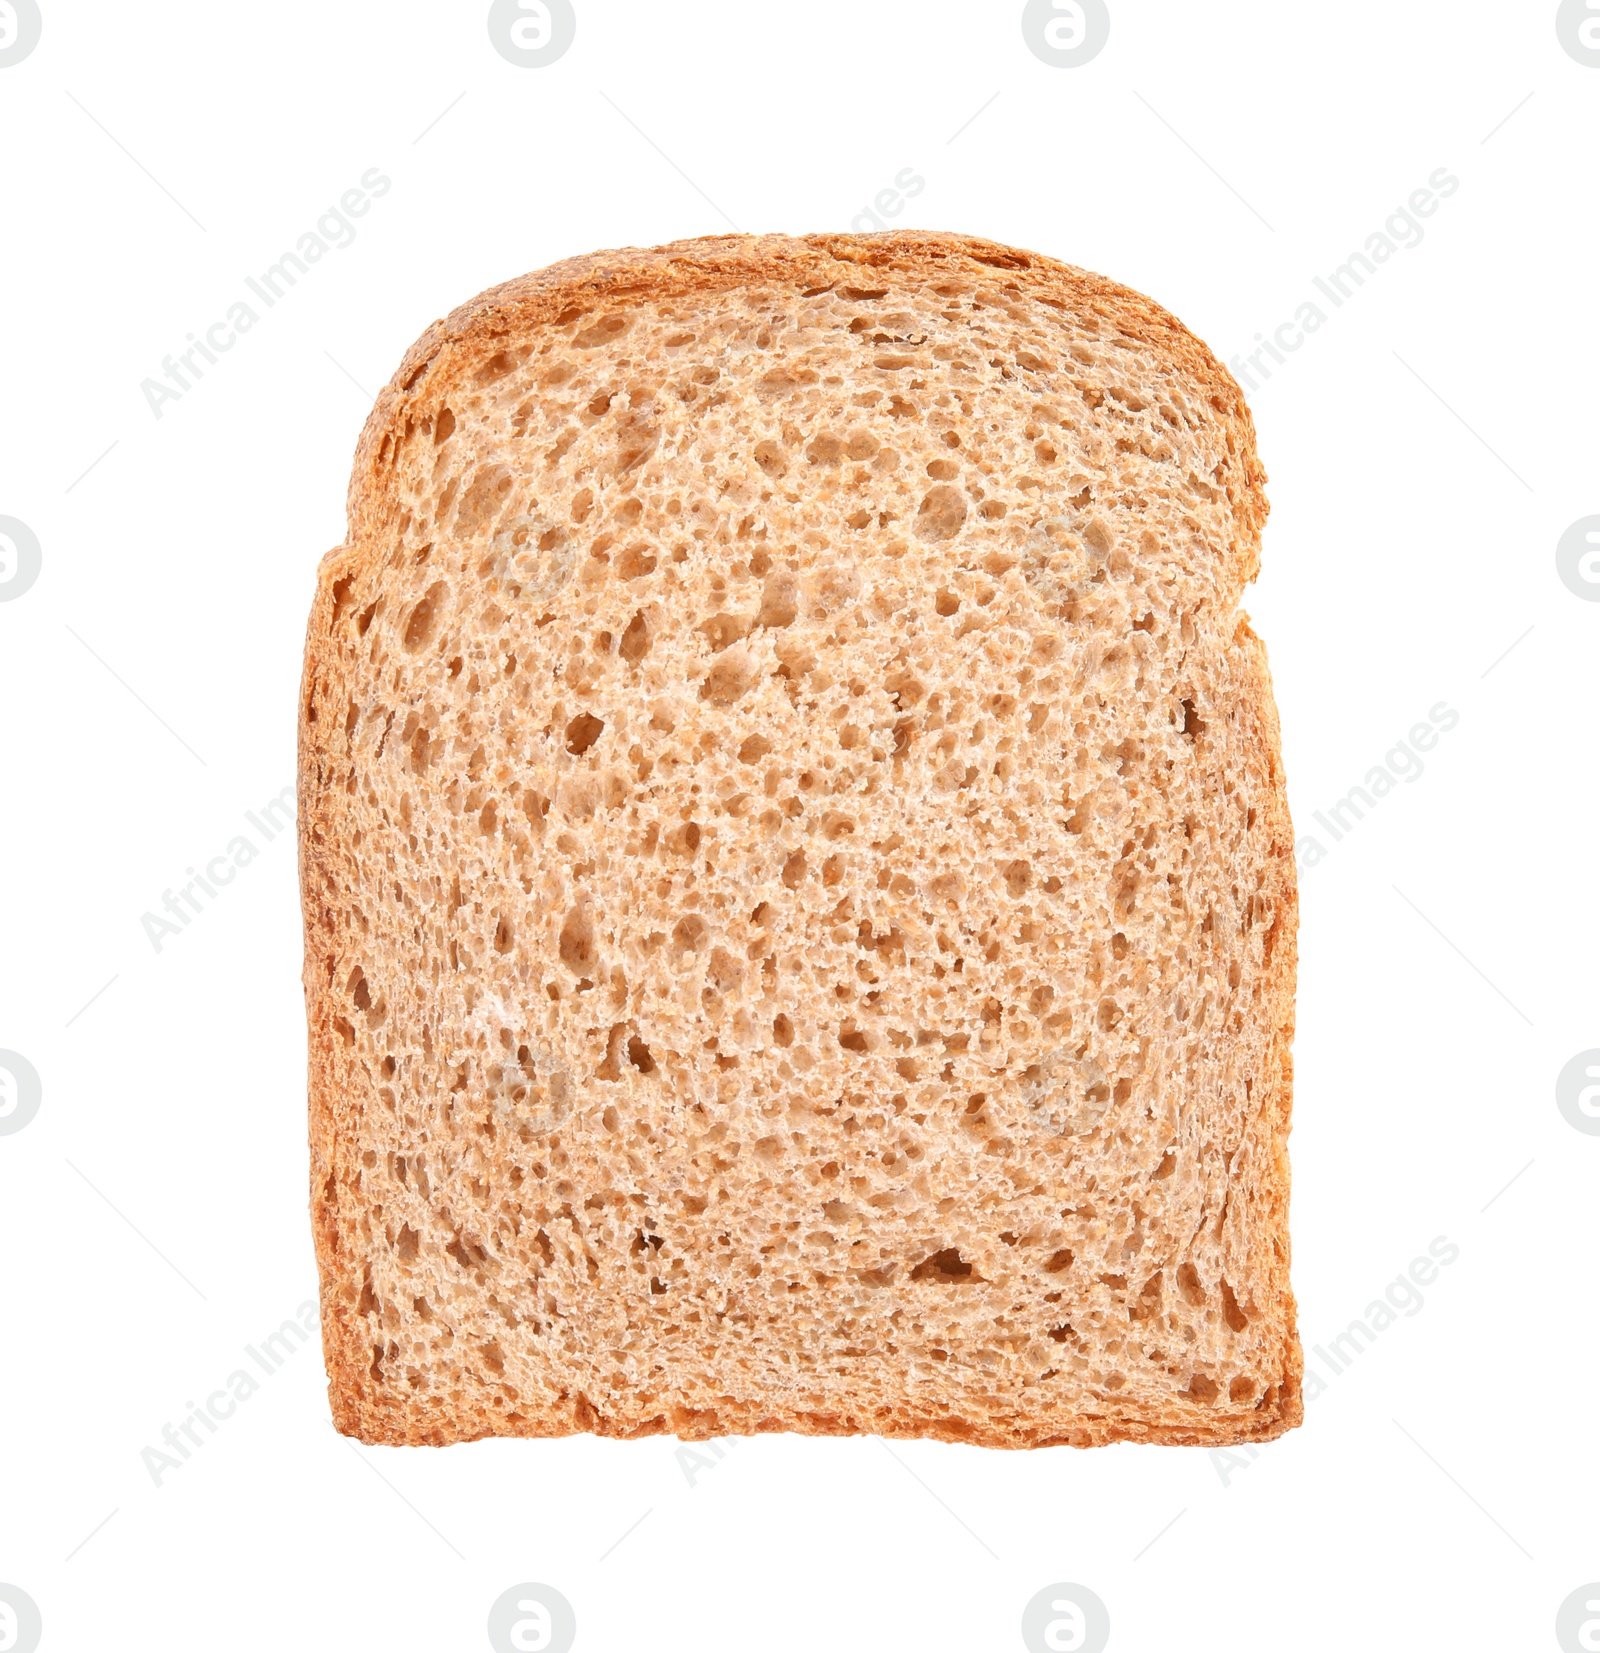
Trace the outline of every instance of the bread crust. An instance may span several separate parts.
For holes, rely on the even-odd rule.
[[[340,1431],[372,1444],[439,1444],[503,1434],[557,1436],[581,1431],[624,1437],[670,1432],[684,1439],[781,1431],[821,1435],[872,1433],[892,1438],[931,1438],[998,1448],[1101,1445],[1119,1441],[1210,1446],[1270,1440],[1301,1422],[1303,1365],[1289,1280],[1287,1139],[1290,1117],[1297,913],[1292,831],[1284,789],[1278,724],[1264,650],[1241,616],[1238,635],[1247,672],[1239,709],[1252,723],[1253,758],[1272,782],[1265,790],[1275,932],[1269,981],[1272,1092],[1262,1115],[1252,1270],[1258,1307],[1274,1325],[1283,1350],[1281,1374],[1248,1417],[1197,1427],[1192,1415],[1119,1415],[1114,1407],[1043,1425],[1025,1416],[977,1421],[909,1407],[853,1411],[837,1407],[763,1409],[735,1402],[692,1412],[680,1406],[642,1422],[607,1418],[581,1393],[514,1422],[486,1410],[451,1412],[401,1402],[370,1378],[371,1344],[356,1309],[364,1261],[353,1243],[365,1083],[340,1032],[332,992],[341,918],[330,896],[339,874],[328,838],[337,829],[328,802],[332,721],[318,713],[327,642],[345,581],[370,571],[381,554],[388,510],[383,465],[400,431],[438,376],[453,374],[568,312],[773,284],[817,287],[867,272],[932,281],[942,273],[999,278],[1072,310],[1090,309],[1122,333],[1156,347],[1205,398],[1226,432],[1230,463],[1221,481],[1236,527],[1221,585],[1236,595],[1258,571],[1260,531],[1267,509],[1251,417],[1233,377],[1175,317],[1145,297],[1088,271],[978,238],[926,231],[876,235],[705,237],[648,249],[622,249],[571,259],[488,289],[424,331],[378,397],[357,446],[349,493],[347,541],[323,558],[309,622],[300,703],[298,772],[300,871],[306,944],[304,977],[308,1016],[310,1203],[321,1282],[323,1341],[334,1421]]]

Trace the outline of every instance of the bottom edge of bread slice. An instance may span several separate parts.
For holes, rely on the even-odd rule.
[[[440,1446],[494,1438],[547,1439],[583,1434],[618,1440],[670,1434],[685,1442],[775,1433],[830,1437],[875,1436],[887,1439],[926,1439],[1005,1450],[1062,1446],[1083,1449],[1126,1442],[1173,1446],[1223,1447],[1272,1441],[1301,1424],[1305,1413],[1297,1370],[1271,1386],[1248,1413],[1208,1419],[1197,1410],[1165,1417],[1083,1413],[1040,1416],[979,1417],[902,1407],[864,1414],[819,1403],[816,1407],[727,1404],[708,1409],[676,1407],[648,1417],[602,1416],[584,1395],[566,1397],[554,1408],[509,1413],[491,1408],[457,1414],[371,1403],[370,1397],[330,1390],[338,1432],[369,1445]]]

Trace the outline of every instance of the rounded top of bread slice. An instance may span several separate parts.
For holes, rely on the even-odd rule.
[[[1267,513],[1250,412],[1233,377],[1175,316],[1139,292],[1046,256],[967,235],[908,231],[866,235],[707,236],[650,248],[625,248],[569,259],[489,288],[429,327],[410,349],[379,396],[363,432],[350,485],[351,539],[367,525],[367,510],[386,499],[384,473],[414,425],[451,392],[466,398],[504,378],[533,333],[587,352],[611,344],[641,307],[743,291],[813,300],[829,295],[870,312],[897,293],[919,293],[934,299],[967,294],[1005,314],[1007,307],[1027,313],[1024,328],[1055,352],[995,364],[1017,377],[1019,391],[1094,365],[1097,341],[1112,352],[1101,365],[1121,365],[1130,382],[1152,368],[1186,399],[1182,419],[1214,424],[1223,437],[1227,457],[1213,483],[1224,491],[1241,528],[1231,573],[1240,591],[1257,573],[1255,541]],[[880,328],[858,329],[845,370],[872,368],[894,352],[874,348]],[[670,367],[673,348],[657,341],[666,348],[657,365]]]

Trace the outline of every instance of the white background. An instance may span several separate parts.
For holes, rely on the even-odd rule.
[[[488,1607],[512,1584],[544,1581],[575,1606],[578,1649],[1019,1649],[1021,1609],[1045,1585],[1076,1581],[1105,1600],[1113,1649],[1553,1648],[1557,1605],[1600,1572],[1595,1385],[1599,1146],[1557,1113],[1556,1072],[1600,1037],[1594,714],[1600,614],[1556,578],[1558,535],[1600,505],[1595,193],[1600,75],[1561,52],[1551,0],[1325,5],[1113,0],[1110,45],[1085,68],[1048,68],[1025,49],[1019,3],[828,0],[803,6],[579,0],[576,45],[551,68],[515,68],[490,49],[483,4],[141,5],[45,0],[42,44],[0,77],[0,512],[28,523],[44,547],[38,583],[0,610],[0,1039],[42,1074],[40,1114],[0,1144],[0,1576],[40,1604],[46,1649],[485,1648]],[[1441,1234],[1460,1256],[1309,1409],[1305,1427],[1250,1458],[1136,1446],[1010,1454],[932,1443],[757,1438],[696,1471],[672,1440],[485,1443],[439,1451],[356,1448],[331,1429],[318,1351],[302,1349],[159,1487],[140,1455],[316,1290],[306,1200],[301,938],[292,840],[283,835],[159,955],[140,920],[293,778],[297,678],[316,561],[341,539],[349,458],[371,398],[427,323],[488,285],[578,252],[740,229],[840,230],[907,166],[927,184],[894,223],[985,234],[1092,268],[1158,298],[1226,358],[1278,324],[1440,166],[1461,181],[1424,229],[1252,396],[1273,508],[1250,612],[1272,655],[1296,827],[1330,849],[1303,877],[1292,1273],[1309,1360]],[[393,186],[330,255],[158,421],[139,388],[374,165]],[[1441,700],[1460,714],[1426,764],[1336,845],[1313,822]]]

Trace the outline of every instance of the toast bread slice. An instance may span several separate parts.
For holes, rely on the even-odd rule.
[[[925,1436],[995,1446],[1261,1442],[1300,1422],[1302,1361],[1289,1282],[1288,1154],[1297,904],[1292,842],[1267,659],[1237,604],[1257,565],[1266,505],[1250,416],[1234,380],[1177,320],[1140,294],[1046,257],[955,234],[718,237],[572,260],[487,291],[426,331],[377,400],[355,456],[347,542],[323,560],[306,641],[299,772],[313,1215],[333,1416],[365,1442],[439,1444],[491,1435],[808,1433]]]

